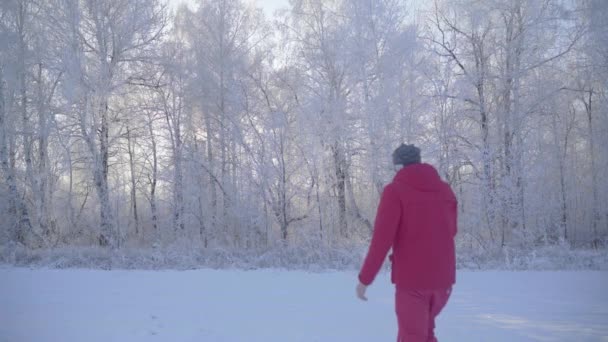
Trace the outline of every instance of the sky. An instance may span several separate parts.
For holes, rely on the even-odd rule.
[[[278,9],[285,8],[289,7],[289,0],[243,0],[246,2],[252,2],[263,9],[267,18],[272,18],[274,13]],[[431,2],[425,2],[425,0],[407,0],[408,12],[409,14],[415,16],[418,11],[423,9],[431,4]],[[186,3],[193,7],[197,0],[165,0],[168,2],[172,9],[176,9],[181,3]]]
[[[254,2],[257,6],[262,7],[265,12],[267,17],[272,17],[275,10],[288,6],[289,4],[288,0],[248,0]],[[195,0],[167,0],[169,4],[170,4],[172,8],[177,8],[178,5],[182,3],[193,4],[197,1]]]

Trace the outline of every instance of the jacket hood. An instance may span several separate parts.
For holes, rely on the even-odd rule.
[[[424,163],[418,163],[403,167],[402,169],[398,171],[394,178],[394,182],[399,183],[404,183],[420,191],[432,192],[441,190],[443,183],[436,169],[432,165]]]

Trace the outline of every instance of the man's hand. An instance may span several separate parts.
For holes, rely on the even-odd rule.
[[[365,294],[366,292],[367,286],[359,282],[358,286],[357,284],[356,293],[358,298],[364,301],[366,301],[368,300]]]

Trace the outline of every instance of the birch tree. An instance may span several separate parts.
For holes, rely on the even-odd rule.
[[[164,8],[156,1],[136,1],[109,0],[105,1],[67,1],[65,9],[72,30],[70,47],[75,55],[80,57],[69,70],[72,80],[79,80],[83,93],[78,100],[84,102],[83,109],[78,115],[81,137],[85,142],[91,157],[91,169],[99,202],[100,224],[99,245],[114,248],[118,247],[118,239],[110,197],[109,173],[111,144],[115,141],[111,135],[117,118],[113,116],[112,103],[118,91],[131,79],[137,78],[137,64],[150,57],[153,46],[160,39],[165,23]]]

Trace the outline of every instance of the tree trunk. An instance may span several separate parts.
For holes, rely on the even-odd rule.
[[[180,121],[176,119],[173,124],[175,145],[173,153],[174,165],[174,201],[175,199],[174,208],[174,230],[178,229],[183,232],[185,230],[184,213],[184,203],[183,194],[184,190],[183,183],[183,167],[182,144]]]
[[[42,63],[38,63],[38,127],[38,167],[37,174],[38,184],[36,205],[39,225],[40,223],[41,232],[46,239],[50,238],[53,233],[49,226],[50,215],[47,204],[48,184],[48,177],[49,173],[47,168],[48,154],[48,139],[49,135],[48,128],[49,113],[45,110],[45,95],[42,88],[43,81],[42,78]],[[53,94],[53,89],[49,95],[49,101]]]
[[[494,189],[492,177],[492,172],[490,151],[489,132],[488,117],[485,106],[485,98],[483,82],[479,82],[477,88],[480,104],[480,113],[482,137],[482,152],[483,174],[483,188],[482,192],[484,211],[486,216],[487,226],[492,241],[495,242],[494,231],[495,216],[494,203]],[[505,243],[503,238],[501,241],[501,247]]]
[[[227,165],[227,149],[225,119],[224,114],[223,93],[222,89],[222,98],[221,100],[222,104],[220,110],[220,125],[219,129],[220,139],[220,180],[222,188],[226,189],[227,179],[228,174]],[[222,221],[220,224],[221,230],[225,232],[227,231],[228,217],[228,205],[229,207],[228,199],[224,194],[222,198],[221,217]]]
[[[565,161],[567,155],[570,127],[567,126],[562,149],[562,144],[559,142],[561,137],[559,127],[558,129],[556,114],[554,113],[552,120],[554,142],[559,171],[560,191],[560,208],[561,212],[559,225],[560,231],[557,235],[562,234],[562,238],[567,242],[570,237],[568,230],[568,212],[567,191],[566,184]]]
[[[523,20],[520,2],[515,2],[504,16],[505,23],[505,57],[504,61],[505,69],[502,101],[503,105],[504,152],[503,185],[504,198],[503,209],[501,213],[503,224],[502,229],[509,235],[514,231],[525,226],[525,221],[523,181],[521,163],[522,154],[520,134],[522,118],[519,116],[520,98],[520,69],[524,35],[523,26]]]
[[[587,91],[587,98],[583,98],[583,102],[585,107],[588,121],[589,146],[590,150],[591,166],[592,184],[591,184],[593,200],[592,207],[592,244],[594,248],[598,248],[600,242],[599,240],[598,229],[600,222],[599,198],[595,154],[595,141],[593,127],[593,121],[592,110],[593,112],[592,102],[594,91],[595,90],[591,89]]]
[[[27,83],[27,67],[25,63],[27,55],[26,49],[25,34],[26,6],[23,2],[19,2],[19,10],[17,22],[19,39],[18,43],[19,51],[19,70],[18,74],[19,80],[19,89],[21,120],[22,125],[21,130],[24,159],[26,170],[26,180],[24,190],[27,197],[28,192],[27,189],[29,184],[30,191],[30,195],[35,198],[38,187],[37,179],[34,175],[32,156],[32,128],[29,121],[28,106]],[[29,223],[26,231],[22,231],[23,243],[30,246],[40,247],[43,242],[40,233],[40,222],[34,222],[34,226]],[[21,215],[28,211],[26,202],[20,199]],[[30,222],[29,214],[26,222]],[[40,215],[35,215],[37,219]]]
[[[286,175],[285,156],[285,152],[283,132],[280,132],[279,135],[280,161],[279,159],[280,167],[280,177],[278,189],[278,204],[280,212],[278,214],[281,227],[282,237],[284,241],[287,241],[288,235],[288,216],[287,209],[288,211],[287,198],[287,180]]]
[[[158,220],[157,213],[156,194],[156,190],[158,175],[158,155],[157,150],[156,139],[152,123],[152,120],[150,120],[149,125],[149,130],[151,141],[153,162],[152,167],[152,176],[150,182],[150,206],[152,217],[152,223],[155,236],[158,232]]]
[[[66,147],[67,151],[66,152],[68,161],[67,162],[69,169],[69,179],[68,200],[68,204],[67,202],[69,215],[70,228],[75,228],[77,224],[75,217],[75,212],[73,204],[73,192],[74,182],[73,165],[72,161],[71,152],[68,147]]]
[[[99,156],[96,160],[94,175],[97,192],[100,203],[100,209],[101,231],[99,238],[99,242],[100,246],[114,248],[118,248],[118,238],[115,230],[114,223],[113,210],[110,202],[108,181],[109,165],[109,133],[108,110],[108,105],[106,97],[100,101],[101,123],[99,141]]]
[[[214,166],[214,157],[212,140],[213,134],[211,118],[210,112],[206,111],[205,114],[205,124],[207,140],[206,143],[207,154],[207,158],[209,165],[209,182],[211,201],[211,222],[210,227],[213,229],[217,229],[217,202],[218,202],[216,185],[213,173],[215,169]]]
[[[8,188],[8,195],[9,226],[11,230],[9,233],[9,238],[14,241],[25,243],[24,237],[26,232],[31,230],[31,227],[27,210],[23,204],[18,191],[15,174],[15,129],[8,115],[7,104],[4,86],[3,70],[0,65],[0,162],[5,183]]]
[[[208,248],[210,239],[208,227],[206,220],[205,211],[209,209],[205,207],[205,203],[203,195],[205,191],[205,177],[203,172],[201,172],[196,174],[196,178],[198,179],[199,190],[197,195],[198,203],[198,207],[199,231],[200,237],[203,244],[203,248]],[[194,149],[195,156],[198,156],[200,152],[199,149],[198,144],[195,139],[195,151]],[[214,187],[214,183],[208,184],[212,187]]]
[[[342,150],[338,142],[335,142],[333,148],[332,146],[335,171],[337,192],[337,200],[339,215],[339,229],[340,233],[343,238],[348,238],[348,231],[346,213],[346,170],[344,158]]]
[[[127,132],[127,144],[129,159],[130,172],[131,192],[130,190],[132,208],[131,206],[135,228],[135,232],[136,236],[139,236],[139,221],[137,205],[136,179],[135,171],[134,148],[132,140],[131,131],[128,125],[126,128]]]

